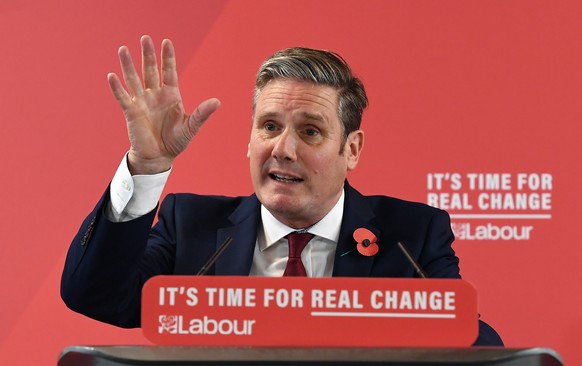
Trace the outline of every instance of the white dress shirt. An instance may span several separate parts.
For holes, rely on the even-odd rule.
[[[283,276],[289,255],[289,247],[286,235],[297,230],[280,222],[261,204],[261,214],[262,226],[259,227],[250,275],[279,277]],[[332,273],[336,249],[343,212],[344,193],[342,192],[340,199],[328,214],[307,231],[315,236],[307,245],[303,251],[301,257],[308,277],[331,277]]]
[[[120,164],[110,185],[110,203],[106,209],[106,214],[109,220],[116,222],[125,222],[147,214],[156,207],[172,169],[162,173],[151,175],[131,175],[127,167],[127,153]],[[262,225],[259,227],[250,274],[254,276],[264,276],[281,277],[284,272],[288,257],[288,243],[285,235],[297,230],[285,225],[276,219],[265,207],[261,204],[261,217]],[[314,237],[303,250],[301,257],[308,277],[331,277],[343,213],[344,191],[341,195],[337,203],[325,217],[308,230]]]

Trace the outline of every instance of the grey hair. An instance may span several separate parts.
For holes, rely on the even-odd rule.
[[[351,69],[345,60],[336,53],[329,51],[298,47],[284,49],[277,52],[264,61],[259,70],[256,79],[253,101],[253,114],[255,109],[258,97],[263,88],[272,80],[281,79],[288,79],[311,82],[317,85],[325,85],[330,86],[338,90],[338,116],[342,124],[343,136],[342,151],[345,142],[350,133],[360,128],[363,111],[368,106],[368,100],[362,82],[357,77],[353,75]]]

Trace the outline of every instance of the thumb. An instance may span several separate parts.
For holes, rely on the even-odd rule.
[[[211,98],[200,103],[194,112],[190,116],[188,120],[188,126],[191,132],[195,135],[201,127],[210,116],[213,113],[220,107],[221,103],[217,98]]]

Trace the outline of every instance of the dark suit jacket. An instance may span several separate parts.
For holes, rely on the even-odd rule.
[[[108,189],[93,211],[85,220],[70,247],[62,276],[61,296],[71,309],[98,320],[122,327],[138,327],[140,323],[140,309],[141,289],[146,280],[155,275],[168,274],[187,275],[196,274],[217,248],[229,235],[235,239],[209,272],[218,275],[249,275],[260,219],[260,204],[255,195],[244,197],[205,196],[190,194],[171,194],[162,202],[157,224],[151,229],[156,210],[140,218],[124,223],[112,223],[102,214],[110,196]],[[421,204],[383,196],[363,196],[346,182],[344,212],[332,276],[367,277],[414,277],[416,272],[397,247],[398,240],[404,242],[430,278],[460,278],[458,260],[451,246],[454,239],[447,212]],[[353,250],[357,244],[351,235],[360,226],[369,229],[377,236],[380,249],[376,256],[366,257]],[[476,345],[502,345],[501,340],[494,330],[480,321],[480,335]]]

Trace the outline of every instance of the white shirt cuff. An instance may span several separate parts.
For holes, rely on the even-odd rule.
[[[151,175],[136,175],[132,176],[127,165],[127,154],[125,154],[111,182],[110,189],[110,207],[107,211],[108,217],[111,221],[119,222],[128,221],[147,214],[155,208],[160,198],[171,171],[171,167],[168,171]]]

